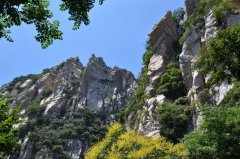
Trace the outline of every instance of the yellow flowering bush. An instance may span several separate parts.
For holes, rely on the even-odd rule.
[[[177,144],[175,145],[171,143],[166,141],[163,137],[159,137],[154,139],[139,135],[133,130],[129,131],[124,130],[120,124],[115,124],[109,128],[109,131],[105,138],[91,148],[86,155],[86,159],[183,159],[187,158],[187,153],[184,148],[184,144]]]

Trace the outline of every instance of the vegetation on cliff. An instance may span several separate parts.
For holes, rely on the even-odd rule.
[[[106,123],[105,125],[106,117],[102,114],[96,114],[93,110],[86,108],[81,109],[81,112],[76,113],[71,117],[67,117],[63,118],[59,117],[51,120],[47,117],[42,115],[45,109],[45,107],[35,103],[33,103],[27,108],[28,119],[24,125],[20,126],[19,131],[19,138],[24,139],[28,135],[29,140],[33,142],[34,144],[35,151],[42,151],[44,148],[49,153],[44,155],[50,155],[59,156],[60,158],[69,159],[70,157],[66,151],[68,142],[71,140],[81,141],[82,144],[91,146],[93,143],[97,142],[103,138],[105,134],[106,130]],[[81,155],[83,155],[83,151]]]
[[[235,107],[231,108],[221,107],[217,108],[204,106],[201,110],[203,117],[203,121],[199,128],[198,128],[193,132],[184,137],[184,144],[188,152],[190,159],[204,159],[208,158],[214,159],[212,158],[224,159],[228,158],[235,159],[239,158],[240,152],[239,142],[240,136],[239,131],[240,133],[240,109]]]
[[[160,137],[155,139],[151,139],[147,137],[139,135],[133,130],[127,132],[120,124],[115,124],[111,127],[110,127],[106,136],[103,140],[95,145],[90,149],[86,155],[86,159],[113,159],[120,158],[133,159],[137,159],[141,158],[144,159],[173,158],[179,158],[183,159],[187,157],[186,149],[185,151],[183,144],[177,144],[175,145],[171,143],[166,141],[163,137]]]
[[[18,149],[20,145],[18,145],[17,129],[12,126],[15,126],[13,125],[18,123],[18,112],[17,107],[13,109],[10,109],[6,98],[1,94],[0,95],[0,159],[2,159],[8,155],[12,154]]]
[[[201,52],[199,59],[197,64],[199,69],[204,75],[209,74],[210,74],[211,77],[208,83],[211,85],[218,83],[220,83],[225,80],[231,82],[232,79],[240,80],[240,55],[239,57],[240,51],[239,53],[240,47],[240,37],[237,35],[240,35],[240,25],[236,25],[220,31],[219,31],[216,37],[207,43],[206,45]]]

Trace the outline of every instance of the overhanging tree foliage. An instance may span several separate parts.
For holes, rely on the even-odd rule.
[[[8,30],[13,26],[19,26],[23,23],[29,24],[33,24],[38,32],[34,39],[41,43],[42,48],[46,48],[53,43],[53,40],[62,40],[62,33],[59,29],[59,21],[50,19],[53,17],[53,12],[49,8],[50,0],[0,0],[0,39],[5,37],[8,41],[13,42],[11,35],[10,37],[11,30]],[[90,10],[94,7],[95,0],[62,0],[60,6],[60,11],[67,11],[70,15],[68,19],[74,22],[73,30],[79,29],[82,22],[86,25],[90,23],[88,14]],[[99,0],[99,3],[102,4],[104,0]]]

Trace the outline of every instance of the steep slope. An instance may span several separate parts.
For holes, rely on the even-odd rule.
[[[143,103],[136,108],[136,107],[131,110],[128,117],[127,124],[128,129],[135,128],[141,134],[149,136],[156,136],[160,135],[160,125],[159,121],[156,117],[157,110],[157,106],[163,103],[168,100],[173,101],[182,96],[187,95],[182,80],[177,57],[179,53],[178,44],[179,35],[178,31],[181,30],[177,27],[177,23],[175,22],[171,12],[168,12],[164,17],[153,29],[150,33],[148,43],[150,49],[149,50],[151,53],[148,58],[148,62],[146,62],[140,79],[144,79],[148,81],[143,84],[138,83],[137,88],[134,94],[138,94],[138,88],[142,87],[144,91],[142,97],[141,95],[139,100],[143,100]],[[170,82],[182,82],[178,84],[177,88],[172,88],[173,92],[165,91],[167,86],[164,84],[171,85]],[[162,79],[169,73],[176,77],[176,81],[171,81],[171,79]],[[130,106],[128,109],[130,109],[132,104],[136,106],[137,102],[133,103],[133,97],[130,100]],[[144,55],[143,60],[147,60],[144,58],[148,53],[147,51]],[[138,116],[134,116],[135,112],[137,112]],[[168,72],[171,67],[172,73]]]
[[[240,14],[237,5],[240,2],[222,1],[218,3],[214,0],[210,1],[200,0],[185,0],[185,11],[184,18],[180,16],[181,14],[180,10],[173,15],[169,12],[163,17],[159,23],[155,25],[149,36],[147,52],[143,55],[143,61],[144,65],[135,90],[130,100],[128,109],[126,113],[127,117],[126,124],[127,129],[137,129],[139,134],[150,136],[157,136],[162,135],[175,142],[185,134],[198,126],[201,120],[201,116],[196,109],[191,107],[198,102],[206,104],[218,105],[224,98],[227,92],[235,85],[226,80],[221,83],[211,85],[207,85],[210,75],[204,75],[194,66],[199,57],[201,52],[208,43],[212,39],[216,36],[219,30],[224,29],[239,23]],[[184,117],[183,121],[179,120],[183,115]]]
[[[87,66],[83,66],[80,62],[78,58],[71,58],[57,66],[50,69],[45,69],[42,74],[36,75],[30,75],[16,78],[10,83],[3,86],[0,91],[9,98],[12,106],[20,106],[21,116],[23,123],[19,125],[20,141],[22,144],[22,148],[13,158],[25,159],[36,158],[69,158],[78,159],[88,149],[89,145],[99,140],[104,136],[108,123],[114,121],[114,115],[127,106],[128,97],[134,89],[135,81],[134,75],[129,71],[115,67],[113,68],[107,67],[102,58],[97,58],[93,54],[88,63]]]

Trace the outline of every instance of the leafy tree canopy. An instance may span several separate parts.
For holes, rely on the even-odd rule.
[[[62,39],[62,33],[59,29],[59,21],[50,19],[53,17],[53,12],[49,8],[50,0],[0,0],[0,39],[5,37],[8,41],[13,42],[13,40],[10,35],[11,31],[12,30],[8,30],[13,26],[19,26],[23,23],[29,24],[33,24],[38,32],[34,39],[41,43],[42,48],[46,48],[53,43],[53,40]],[[67,11],[69,15],[69,20],[74,22],[73,30],[77,30],[80,26],[82,22],[86,25],[90,23],[89,19],[88,14],[90,10],[94,7],[95,0],[61,0],[60,9],[62,11]],[[99,3],[102,4],[104,0],[99,0]]]
[[[15,129],[14,130],[13,125],[17,123],[18,119],[17,109],[12,109],[10,112],[10,108],[7,104],[7,100],[4,96],[0,94],[0,159],[4,157],[6,155],[13,153],[15,149],[18,146],[17,141],[17,133]]]
[[[213,106],[209,108],[205,108],[202,112],[203,118],[203,122],[201,126],[196,130],[185,137],[184,143],[189,153],[189,158],[194,159],[207,159],[205,158],[211,159],[215,158],[222,159],[235,159],[239,158],[240,154],[240,149],[239,145],[240,141],[240,133],[239,135],[240,129],[239,125],[240,123],[240,109],[232,107],[231,108],[223,107],[214,108]]]

